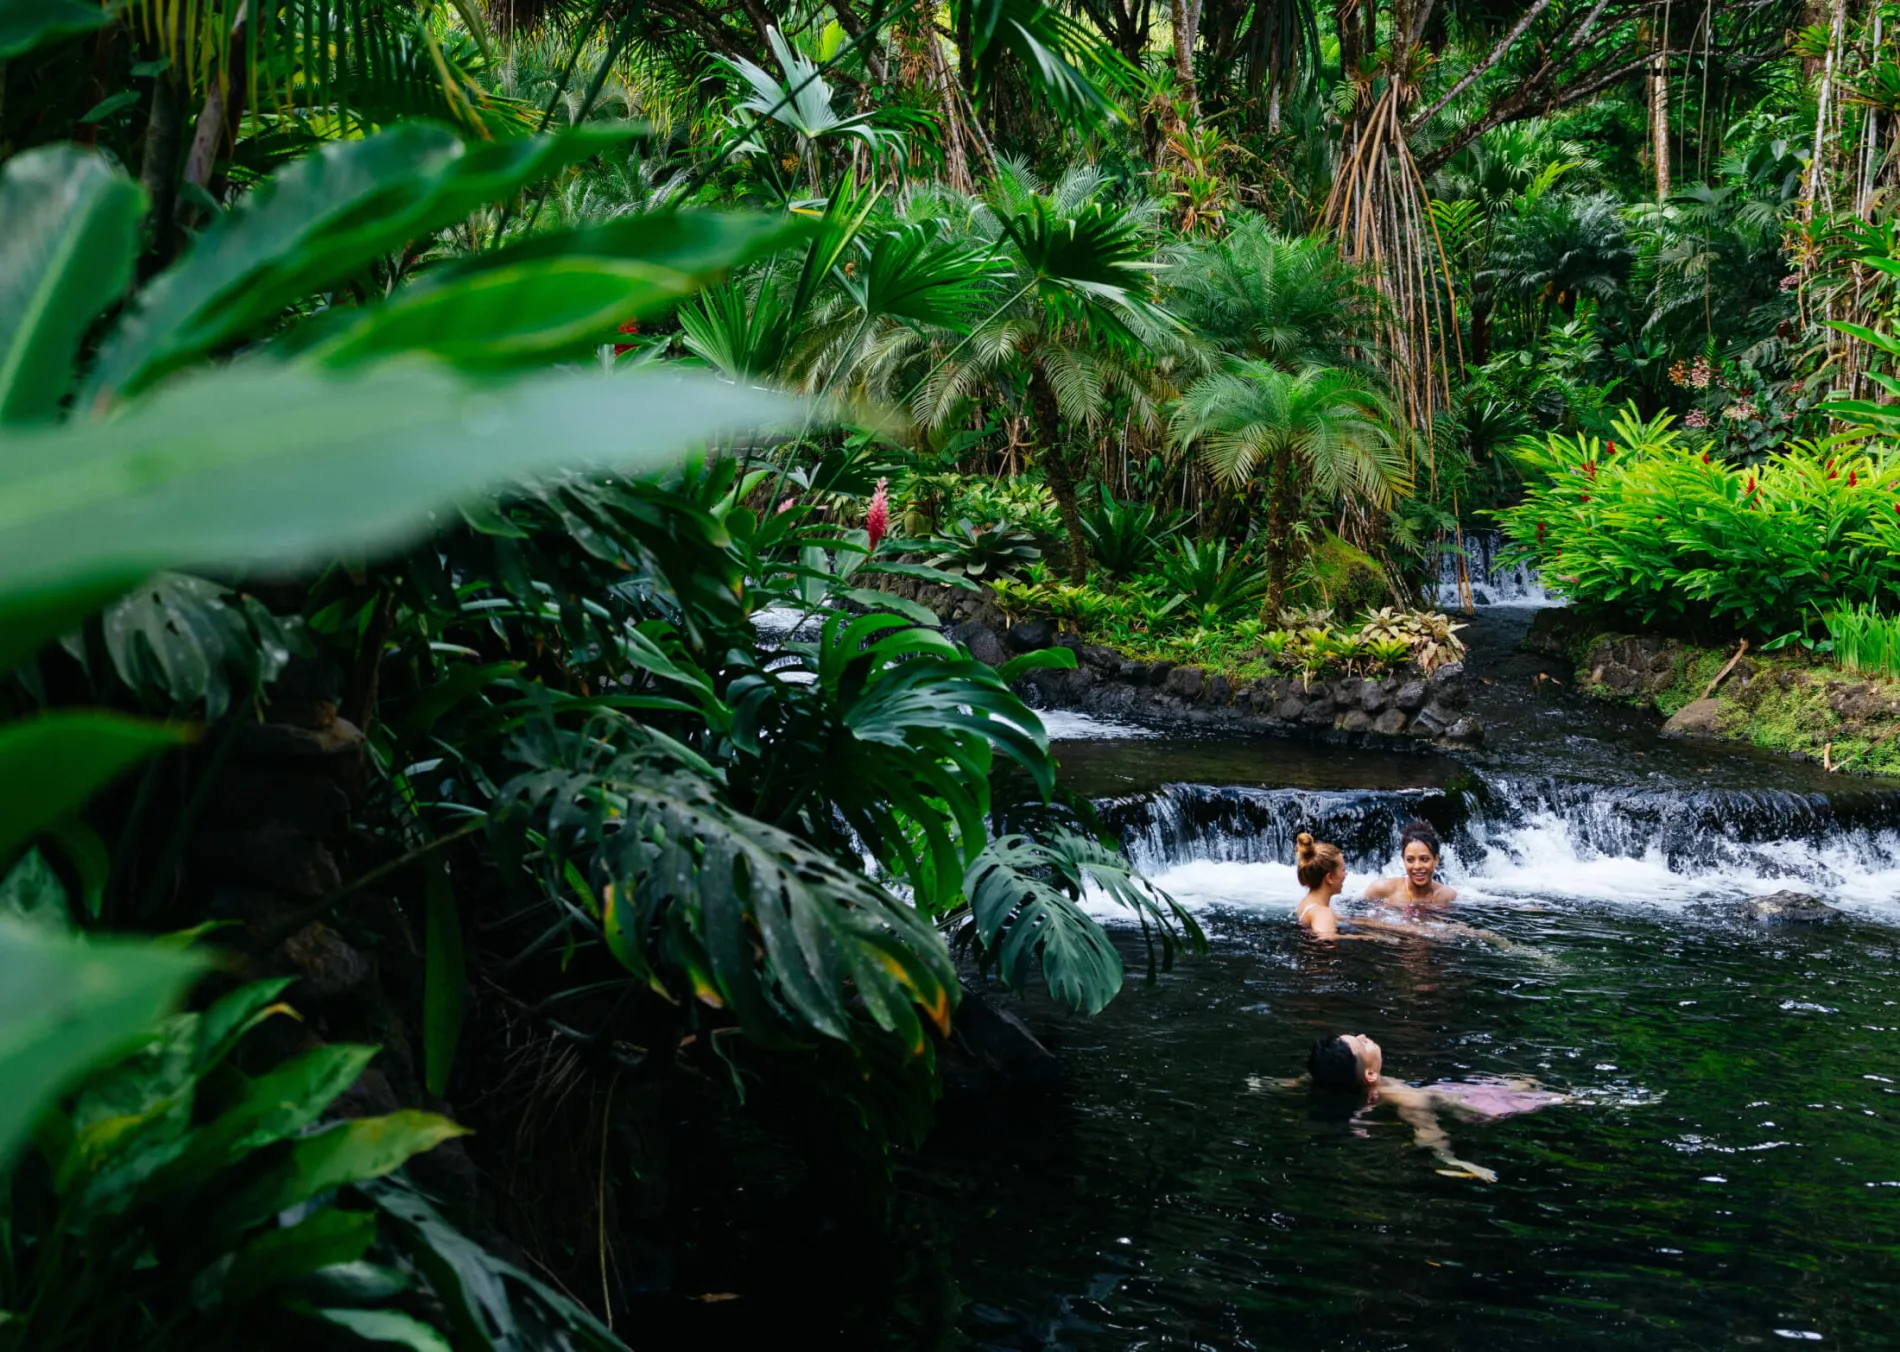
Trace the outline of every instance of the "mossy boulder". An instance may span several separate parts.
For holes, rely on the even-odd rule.
[[[1349,617],[1392,604],[1391,590],[1381,567],[1371,556],[1329,531],[1302,561],[1288,590],[1287,604],[1297,608],[1330,607],[1339,617]]]

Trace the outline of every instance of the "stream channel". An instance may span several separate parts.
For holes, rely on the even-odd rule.
[[[888,1345],[1009,1349],[1900,1346],[1900,781],[1855,779],[1737,747],[1662,741],[1654,715],[1573,697],[1516,648],[1532,610],[1488,605],[1468,629],[1490,749],[1458,760],[1277,739],[1205,739],[1050,715],[1065,775],[1121,827],[1133,857],[1206,925],[1212,948],[1145,983],[1139,933],[1116,929],[1130,973],[1124,992],[1097,1018],[1074,1016],[1035,996],[1018,1007],[1068,1069],[1058,1090],[1023,1103],[946,1105],[944,1122],[898,1175],[962,1301],[952,1335],[887,1325]],[[1458,918],[1511,940],[1316,944],[1295,931],[1291,839],[1302,828],[1342,845],[1352,874],[1342,903],[1396,864],[1398,828],[1416,814],[1446,827]],[[1289,1085],[1316,1034],[1367,1032],[1384,1045],[1386,1073],[1416,1083],[1490,1075],[1533,1077],[1576,1098],[1539,1112],[1449,1128],[1460,1156],[1497,1172],[1497,1183],[1443,1176],[1388,1109],[1353,1117]],[[1734,918],[1734,902],[1785,887],[1817,895],[1848,914],[1827,925],[1756,925]]]

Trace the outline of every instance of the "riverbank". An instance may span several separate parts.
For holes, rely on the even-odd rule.
[[[1427,674],[1409,666],[1373,675],[1301,673],[1260,674],[1257,666],[1237,670],[1140,658],[1065,632],[1047,619],[1013,620],[1002,612],[988,592],[974,592],[905,577],[882,578],[880,589],[930,609],[944,624],[946,634],[987,665],[1000,666],[1016,654],[1053,646],[1068,646],[1078,655],[1074,669],[1039,669],[1024,676],[1024,689],[1038,707],[1068,709],[1104,717],[1235,732],[1298,732],[1360,744],[1468,748],[1484,743],[1483,721],[1470,710],[1470,686],[1462,663],[1448,663]]]
[[[1900,683],[1857,676],[1803,651],[1764,652],[1706,647],[1654,634],[1633,634],[1610,631],[1569,610],[1553,609],[1538,614],[1524,642],[1527,649],[1563,661],[1579,693],[1654,711],[1665,717],[1664,736],[1742,743],[1819,763],[1826,769],[1857,773],[1900,774]]]

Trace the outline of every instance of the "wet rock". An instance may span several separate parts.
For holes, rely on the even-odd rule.
[[[979,992],[965,988],[953,1018],[947,1050],[948,1078],[955,1087],[969,1089],[1016,1084],[1046,1084],[1060,1078],[1060,1061],[1039,1041],[1023,1021]]]
[[[1226,676],[1217,674],[1207,684],[1206,694],[1209,702],[1218,706],[1225,706],[1233,702],[1235,693],[1232,684]]]
[[[1425,683],[1418,681],[1410,681],[1401,686],[1392,697],[1397,708],[1409,714],[1414,713],[1425,705],[1427,698],[1427,689]]]
[[[1143,685],[1147,683],[1149,675],[1149,664],[1140,661],[1130,660],[1121,663],[1116,674],[1118,680],[1134,685]]]
[[[1163,687],[1168,676],[1175,668],[1175,664],[1164,660],[1155,662],[1149,670],[1148,679],[1151,686]]]
[[[1418,720],[1422,722],[1428,720],[1440,727],[1449,727],[1463,717],[1458,711],[1447,707],[1441,703],[1434,701],[1417,715]]]
[[[1436,737],[1444,733],[1449,725],[1436,711],[1436,706],[1429,706],[1415,714],[1412,723],[1413,733]]]
[[[1466,688],[1464,679],[1465,669],[1462,663],[1455,662],[1443,665],[1434,670],[1425,682],[1431,698],[1447,708],[1462,708],[1465,702]]]
[[[221,882],[314,901],[341,886],[340,870],[326,845],[307,833],[282,823],[269,822],[254,829],[240,832],[203,833],[193,841],[193,851],[209,876]]]
[[[1032,651],[1052,646],[1055,641],[1057,632],[1053,623],[1045,619],[1029,619],[1012,626],[1006,636],[1007,645],[1018,653]]]
[[[957,625],[946,631],[946,637],[965,646],[974,659],[990,667],[1001,667],[1008,659],[1008,654],[1001,639],[992,629],[981,623],[972,621]]]
[[[1273,717],[1286,721],[1297,721],[1301,716],[1305,707],[1304,701],[1292,694],[1278,701],[1273,710]]]
[[[1392,708],[1379,715],[1373,724],[1373,730],[1383,735],[1397,735],[1403,731],[1407,722],[1407,715],[1399,709]]]
[[[1117,672],[1121,664],[1121,656],[1112,649],[1101,645],[1089,645],[1082,648],[1078,655],[1082,662],[1094,669],[1105,672]]]
[[[1332,699],[1323,694],[1306,704],[1302,717],[1304,721],[1310,724],[1330,724],[1334,721],[1336,707]]]
[[[1342,729],[1348,732],[1361,733],[1371,730],[1374,717],[1361,708],[1355,708],[1348,711],[1340,725]]]
[[[1474,746],[1481,745],[1485,739],[1482,725],[1475,717],[1466,716],[1460,718],[1449,727],[1444,736],[1444,741],[1465,746]]]
[[[1198,667],[1179,667],[1170,672],[1164,680],[1163,689],[1168,694],[1186,701],[1197,700],[1202,692],[1206,673]]]
[[[1712,697],[1693,701],[1680,709],[1665,722],[1661,730],[1662,736],[1674,738],[1713,738],[1717,736],[1719,701]]]
[[[373,969],[369,959],[350,945],[335,931],[321,922],[312,922],[284,941],[277,953],[281,961],[299,973],[302,979],[292,992],[292,997],[312,1001],[330,1000],[357,991],[371,980]]]
[[[1784,890],[1738,903],[1737,917],[1761,924],[1826,924],[1845,918],[1844,912],[1811,895]]]
[[[1359,698],[1359,707],[1368,714],[1376,714],[1386,707],[1387,697],[1378,683],[1367,682]]]

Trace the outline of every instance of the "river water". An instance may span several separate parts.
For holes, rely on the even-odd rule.
[[[1060,1089],[1028,1100],[950,1106],[930,1145],[898,1175],[963,1303],[936,1334],[892,1326],[886,1344],[1010,1349],[1895,1346],[1900,1271],[1900,783],[1850,779],[1749,751],[1662,742],[1653,715],[1575,699],[1515,647],[1530,612],[1493,608],[1472,624],[1492,748],[1475,759],[1345,750],[1271,739],[1199,741],[1054,717],[1066,777],[1098,800],[1142,865],[1206,924],[1213,948],[1144,984],[1139,938],[1120,929],[1131,979],[1107,1012],[1083,1019],[1031,997],[1018,1006],[1067,1065]],[[1324,945],[1301,939],[1292,922],[1291,835],[1304,828],[1343,845],[1353,873],[1346,896],[1395,863],[1398,825],[1419,813],[1445,830],[1459,918],[1497,938]],[[1497,1183],[1445,1176],[1388,1110],[1353,1116],[1291,1084],[1315,1035],[1368,1032],[1385,1047],[1387,1074],[1416,1083],[1524,1075],[1575,1100],[1501,1121],[1448,1125],[1460,1156],[1496,1171]],[[1788,885],[1823,896],[1850,916],[1829,926],[1756,927],[1733,919],[1732,902]]]

